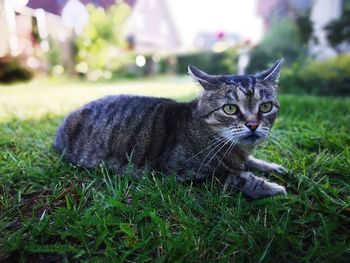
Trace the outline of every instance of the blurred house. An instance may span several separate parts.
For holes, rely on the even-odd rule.
[[[45,71],[47,68],[47,62],[45,59],[44,53],[48,52],[53,44],[59,51],[59,64],[64,66],[68,71],[73,71],[73,53],[72,46],[75,34],[74,32],[82,31],[83,28],[88,21],[88,13],[84,5],[89,3],[106,8],[116,3],[115,0],[52,0],[48,1],[36,0],[0,0],[0,24],[5,26],[0,26],[0,33],[1,37],[0,44],[0,57],[18,57],[27,64],[31,68]],[[132,6],[136,0],[125,0],[124,2]]]
[[[126,35],[130,45],[136,52],[143,53],[151,53],[155,52],[160,53],[169,53],[177,52],[181,46],[181,40],[176,28],[166,0],[158,1],[160,0],[138,0],[135,4],[130,18],[127,20],[125,28],[125,35]]]
[[[8,56],[21,58],[30,68],[47,71],[47,58],[44,54],[51,51],[54,46],[59,50],[59,65],[68,72],[73,71],[74,63],[73,43],[75,35],[81,33],[84,27],[88,23],[89,15],[85,5],[90,4],[106,9],[119,2],[115,0],[52,0],[48,1],[36,0],[0,0],[0,23],[6,25],[5,27],[0,27],[0,33],[2,37],[0,44],[0,57]],[[124,0],[123,2],[131,6],[133,10],[131,15],[126,24],[125,33],[131,50],[142,54],[155,52],[167,54],[177,52],[181,46],[181,40],[165,0]],[[19,8],[11,3],[23,1]]]
[[[69,0],[51,0],[47,1],[39,0],[29,0],[27,6],[33,9],[41,8],[45,10],[47,12],[58,15],[61,15],[63,9]],[[89,3],[102,8],[107,9],[111,6],[117,2],[114,0],[79,0],[81,3],[85,5],[89,4]],[[131,6],[133,6],[136,1],[137,0],[125,0],[124,3],[126,3]]]
[[[47,68],[47,62],[44,53],[50,51],[51,44],[55,44],[62,51],[59,63],[68,69],[72,68],[72,61],[71,42],[73,37],[73,33],[72,29],[64,25],[60,17],[54,13],[46,12],[41,8],[37,9],[30,8],[26,5],[28,1],[22,0],[0,0],[0,22],[3,26],[0,30],[1,37],[0,46],[0,57],[17,57],[31,68],[44,72]],[[54,11],[54,8],[49,9],[48,1],[42,5],[52,11]],[[21,2],[18,6],[16,3]]]
[[[195,49],[206,50],[210,50],[215,52],[219,52],[223,51],[227,48],[236,45],[244,40],[242,38],[240,35],[230,32],[228,33],[221,31],[218,32],[199,32],[196,36],[194,40],[193,46]]]
[[[309,44],[309,50],[312,55],[318,58],[325,58],[334,56],[338,53],[329,45],[324,28],[328,23],[335,19],[338,19],[342,14],[344,6],[344,0],[267,0],[258,0],[257,12],[263,19],[266,32],[271,28],[271,26],[286,18],[295,18],[299,15],[309,13],[311,21],[313,25],[313,37]],[[344,45],[345,49],[350,50],[349,46]]]
[[[279,23],[277,22],[286,18],[295,18],[299,14],[305,13],[305,12],[309,11],[312,6],[312,0],[258,0],[257,7],[257,14],[263,18],[264,23],[265,31],[268,31],[275,22]]]
[[[313,36],[315,40],[311,41],[310,46],[310,53],[316,57],[321,59],[335,56],[338,53],[329,45],[326,33],[324,27],[333,20],[341,17],[343,11],[344,5],[343,0],[314,0],[314,4],[311,11],[310,17],[313,24]],[[350,52],[350,45],[344,43],[343,47],[343,51]]]
[[[124,0],[122,1],[132,7],[132,14],[126,23],[125,34],[130,43],[130,46],[137,52],[172,52],[177,50],[181,42],[172,19],[166,0]],[[70,1],[79,1],[77,0],[55,0],[43,5],[41,0],[29,0],[28,6],[34,8],[42,8],[49,12],[61,15],[64,21],[64,15],[65,9]],[[115,0],[79,0],[83,5],[90,4],[106,9],[119,2]]]
[[[23,13],[29,13],[24,11],[15,13],[15,6],[8,0],[0,0],[0,25],[1,23],[0,32],[1,39],[0,42],[0,57],[3,57],[7,55],[17,56],[21,53],[29,54],[32,52],[31,45],[32,47],[31,30],[31,15],[23,15]]]

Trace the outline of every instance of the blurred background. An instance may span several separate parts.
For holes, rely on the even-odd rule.
[[[338,96],[350,95],[350,0],[247,0],[243,1],[215,0],[54,0],[0,0],[0,83],[6,86],[10,83],[35,79],[68,80],[77,80],[83,82],[115,82],[121,80],[171,78],[171,81],[186,81],[187,64],[192,64],[212,74],[252,74],[267,67],[282,56],[286,61],[280,81],[281,92],[288,93]]]

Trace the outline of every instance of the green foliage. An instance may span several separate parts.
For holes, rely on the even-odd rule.
[[[251,53],[251,58],[250,63],[247,69],[247,72],[254,73],[262,70],[268,67],[269,63],[277,60],[283,57],[285,60],[286,64],[289,64],[295,60],[306,52],[306,46],[302,44],[302,39],[299,35],[298,28],[294,20],[290,20],[286,19],[278,23],[275,23],[259,45],[254,48]]]
[[[234,74],[237,72],[237,68],[236,68],[238,56],[236,48],[231,48],[223,52],[216,53],[208,51],[190,54],[186,54],[177,56],[177,74],[187,74],[187,68],[189,64],[196,66],[205,71],[211,74]]]
[[[250,201],[240,194],[225,188],[218,182],[210,180],[201,184],[180,183],[172,176],[164,177],[160,174],[148,173],[146,177],[138,181],[128,177],[119,177],[112,174],[103,166],[88,170],[69,165],[61,160],[51,147],[52,138],[63,115],[52,115],[50,108],[45,108],[48,115],[40,118],[34,114],[23,120],[20,106],[11,112],[9,118],[0,120],[0,260],[10,261],[31,261],[35,262],[70,261],[143,262],[147,261],[176,262],[347,262],[350,255],[350,221],[349,217],[350,193],[350,135],[348,129],[350,118],[350,100],[302,96],[281,96],[281,111],[272,133],[271,140],[260,147],[256,154],[261,158],[282,164],[291,172],[286,175],[269,174],[270,179],[287,187],[289,196]],[[67,89],[49,84],[37,88],[44,90],[56,89],[57,94],[66,98],[78,97],[87,90],[85,83]],[[21,92],[11,95],[38,105],[37,92],[29,92],[24,99]],[[172,80],[170,85],[162,82],[157,91],[152,90],[153,95],[160,94],[175,85]],[[10,89],[22,91],[19,85]],[[178,88],[182,88],[183,84],[176,83]],[[98,90],[110,89],[100,86]],[[29,105],[23,101],[21,105]]]
[[[76,56],[77,68],[78,71],[83,74],[92,72],[98,70],[108,70],[114,72],[120,71],[124,66],[129,64],[131,56],[122,50],[126,48],[127,44],[122,34],[123,25],[130,12],[130,7],[126,4],[119,1],[118,3],[106,11],[100,7],[97,8],[92,5],[87,5],[90,16],[89,23],[86,27],[83,34],[77,37],[75,45],[77,54]]]
[[[5,57],[0,60],[0,83],[10,83],[24,81],[28,81],[33,78],[34,73],[29,69],[22,64],[18,59],[11,57]]]
[[[280,80],[280,85],[282,92],[291,93],[322,95],[333,96],[350,96],[350,55],[343,54],[333,58],[321,61],[308,61],[304,63],[295,63],[288,68],[283,69]]]
[[[344,1],[344,10],[342,16],[338,19],[331,21],[325,28],[327,35],[328,40],[331,45],[337,50],[340,51],[339,48],[339,44],[343,43],[344,42],[350,43],[350,2],[348,1]]]
[[[59,47],[56,41],[50,38],[49,41],[50,49],[46,52],[46,56],[50,73],[53,69],[53,67],[60,64],[60,52]]]
[[[310,18],[310,12],[306,12],[306,13],[298,15],[296,18],[296,23],[298,31],[298,34],[300,42],[301,43],[306,46],[309,42],[312,36],[313,32],[313,24]]]

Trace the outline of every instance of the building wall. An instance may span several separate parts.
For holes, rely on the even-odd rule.
[[[1,35],[0,44],[0,57],[2,57],[9,53],[8,40],[9,42],[9,35],[7,23],[5,16],[4,4],[4,0],[0,0],[0,25],[3,25],[1,26],[0,27],[0,37]]]
[[[342,14],[342,9],[343,5],[342,0],[315,0],[311,13],[311,20],[313,23],[314,36],[317,40],[317,42],[310,42],[310,52],[316,57],[320,59],[334,56],[338,53],[329,45],[324,27],[330,22],[335,19],[339,18]]]
[[[26,7],[17,10],[13,10],[5,12],[5,0],[0,0],[0,29],[0,34],[1,38],[0,43],[0,59],[3,57],[17,57],[31,68],[39,70],[47,70],[47,62],[45,52],[48,52],[50,47],[49,42],[53,43],[58,46],[60,55],[59,62],[64,65],[67,71],[72,71],[73,67],[73,61],[72,44],[74,35],[72,29],[69,28],[63,25],[60,17],[51,13],[41,11],[41,21],[37,20],[38,13],[33,9]],[[41,29],[44,29],[45,33],[35,37],[33,33],[33,22],[36,23],[35,21],[39,21]],[[9,43],[15,38],[18,44],[16,49]],[[9,23],[9,17],[13,17],[15,20]],[[9,25],[9,24],[13,24],[13,31]]]

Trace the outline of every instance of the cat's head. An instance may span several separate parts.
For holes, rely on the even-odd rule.
[[[203,87],[203,91],[199,97],[196,109],[196,115],[200,117],[214,132],[230,141],[243,145],[253,145],[267,138],[277,115],[279,108],[279,103],[277,99],[277,86],[276,82],[279,76],[282,60],[278,60],[271,68],[255,75],[245,75],[241,76],[229,75],[210,75],[192,66],[188,67],[189,75]]]

